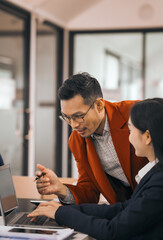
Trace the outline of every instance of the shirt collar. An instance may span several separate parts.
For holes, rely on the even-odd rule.
[[[139,184],[139,183],[144,176],[159,162],[158,159],[153,160],[155,161],[150,162],[147,164],[141,169],[140,169],[138,173],[135,177],[136,182]]]
[[[105,123],[102,136],[100,137],[104,136],[106,132],[110,132],[110,129],[108,119],[106,114],[105,119]],[[90,135],[92,136],[91,137],[94,139],[98,136],[100,136],[94,133]]]
[[[104,135],[104,131],[109,132],[110,131],[109,122],[107,116],[106,114],[105,119],[106,117],[105,122],[103,133]]]

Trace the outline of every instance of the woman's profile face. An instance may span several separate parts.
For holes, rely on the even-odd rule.
[[[128,122],[129,132],[130,132],[129,136],[129,140],[131,144],[132,144],[135,149],[135,154],[138,156],[142,157],[146,157],[146,149],[147,151],[146,147],[144,134],[146,133],[143,133],[138,129],[135,127],[131,121],[131,118],[129,118]]]

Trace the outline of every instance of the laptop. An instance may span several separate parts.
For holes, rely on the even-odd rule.
[[[30,219],[32,218],[27,218],[27,216],[29,212],[21,212],[20,209],[16,195],[13,181],[10,166],[11,165],[7,164],[0,167],[0,202],[1,212],[3,220],[5,226],[28,227],[39,228],[46,228],[50,229],[55,228],[64,228],[60,226],[59,226],[54,219],[49,218],[45,216],[38,216],[35,221],[31,222]]]

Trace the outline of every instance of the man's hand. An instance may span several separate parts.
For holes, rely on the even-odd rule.
[[[64,198],[66,195],[66,186],[60,182],[60,181],[56,174],[51,170],[47,168],[40,164],[37,164],[37,168],[41,171],[37,171],[36,174],[37,176],[41,176],[36,182],[36,185],[39,193],[42,194],[46,195],[51,194],[55,194],[59,197],[60,197]],[[45,173],[43,177],[42,175],[41,177],[43,171]]]
[[[28,214],[27,218],[28,217],[32,217],[31,221],[34,221],[35,220],[37,216],[41,216],[43,215],[54,219],[55,214],[57,210],[60,206],[62,206],[61,204],[56,202],[52,200],[52,201],[41,203],[39,205],[32,213]]]

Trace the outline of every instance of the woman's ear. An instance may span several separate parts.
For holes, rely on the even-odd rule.
[[[149,130],[146,130],[145,134],[146,138],[146,144],[149,145],[152,141]]]
[[[103,98],[98,98],[100,99],[97,99],[96,103],[98,112],[101,112],[104,108],[105,106]]]

